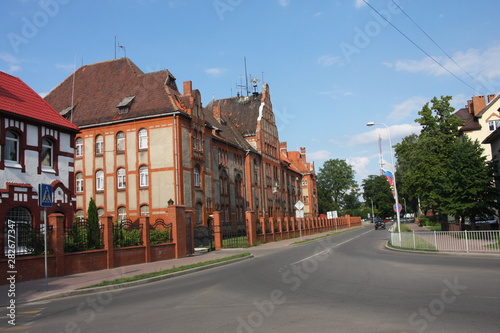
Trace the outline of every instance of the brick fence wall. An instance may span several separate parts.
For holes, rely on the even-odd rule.
[[[142,232],[142,245],[123,248],[113,248],[113,232],[114,224],[112,215],[100,217],[103,228],[103,249],[70,253],[64,253],[64,216],[60,214],[49,214],[47,224],[53,228],[47,243],[51,253],[47,256],[47,269],[49,277],[60,276],[129,265],[148,262],[184,257],[194,252],[192,245],[192,236],[189,232],[191,220],[191,212],[186,210],[184,206],[169,206],[166,213],[166,220],[172,223],[172,242],[151,246],[149,238],[150,225],[148,217],[140,217],[139,222]],[[24,255],[15,257],[16,282],[45,278],[45,256],[28,256]],[[8,272],[13,270],[8,268],[9,258],[4,254],[0,260],[0,284],[7,284]],[[4,249],[6,246],[4,237],[0,237],[0,249]]]

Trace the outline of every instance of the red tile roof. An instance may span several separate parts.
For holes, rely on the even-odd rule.
[[[45,97],[46,101],[58,111],[62,112],[74,106],[71,117],[72,122],[81,127],[117,121],[130,120],[146,116],[157,115],[180,110],[179,106],[181,94],[178,92],[174,76],[167,70],[144,74],[129,58],[120,58],[83,66],[57,86]],[[120,113],[117,107],[125,101],[130,101],[128,112]]]
[[[15,114],[21,117],[38,121],[43,123],[78,131],[78,127],[63,117],[47,103],[47,102],[20,79],[0,71],[0,111]]]

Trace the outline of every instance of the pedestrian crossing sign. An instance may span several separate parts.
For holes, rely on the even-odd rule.
[[[53,190],[51,185],[47,184],[39,184],[39,206],[42,207],[52,207],[53,199]]]

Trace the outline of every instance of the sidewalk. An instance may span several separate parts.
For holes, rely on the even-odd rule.
[[[280,241],[272,242],[249,248],[231,249],[224,249],[219,251],[203,252],[196,251],[193,256],[182,258],[119,267],[115,268],[56,277],[48,277],[48,287],[46,291],[46,279],[40,279],[16,283],[15,298],[17,304],[28,302],[88,293],[95,291],[94,289],[77,290],[77,289],[96,284],[102,282],[124,277],[128,277],[165,270],[176,267],[184,266],[229,257],[233,255],[250,252],[253,256],[244,258],[248,259],[266,254],[270,251],[285,247],[300,240],[299,238],[293,238]],[[0,285],[0,295],[2,295],[0,305],[7,305],[7,301],[4,296],[8,294],[9,289],[9,285]],[[329,231],[327,232],[303,236],[302,240],[310,239],[330,234],[335,231]],[[231,261],[218,264],[216,265],[231,263]],[[347,229],[342,229],[338,231],[349,230]]]

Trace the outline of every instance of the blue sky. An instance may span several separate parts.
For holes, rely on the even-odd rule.
[[[308,160],[315,162],[316,172],[327,159],[344,159],[354,167],[358,181],[379,172],[378,135],[382,136],[382,148],[387,167],[391,169],[388,135],[385,126],[366,127],[367,122],[383,123],[389,127],[393,145],[404,137],[419,130],[414,121],[423,105],[435,96],[453,95],[452,106],[462,108],[473,95],[497,94],[500,87],[500,19],[500,1],[494,0],[370,0],[368,5],[362,0],[115,0],[2,0],[0,4],[0,69],[23,80],[43,97],[80,66],[126,55],[145,72],[169,69],[180,82],[191,80],[195,89],[200,89],[205,106],[211,99],[235,96],[244,80],[246,58],[248,78],[258,78],[269,84],[281,142],[286,140],[289,151],[307,147]],[[115,37],[121,47],[115,48]],[[374,9],[384,16],[385,21]]]

